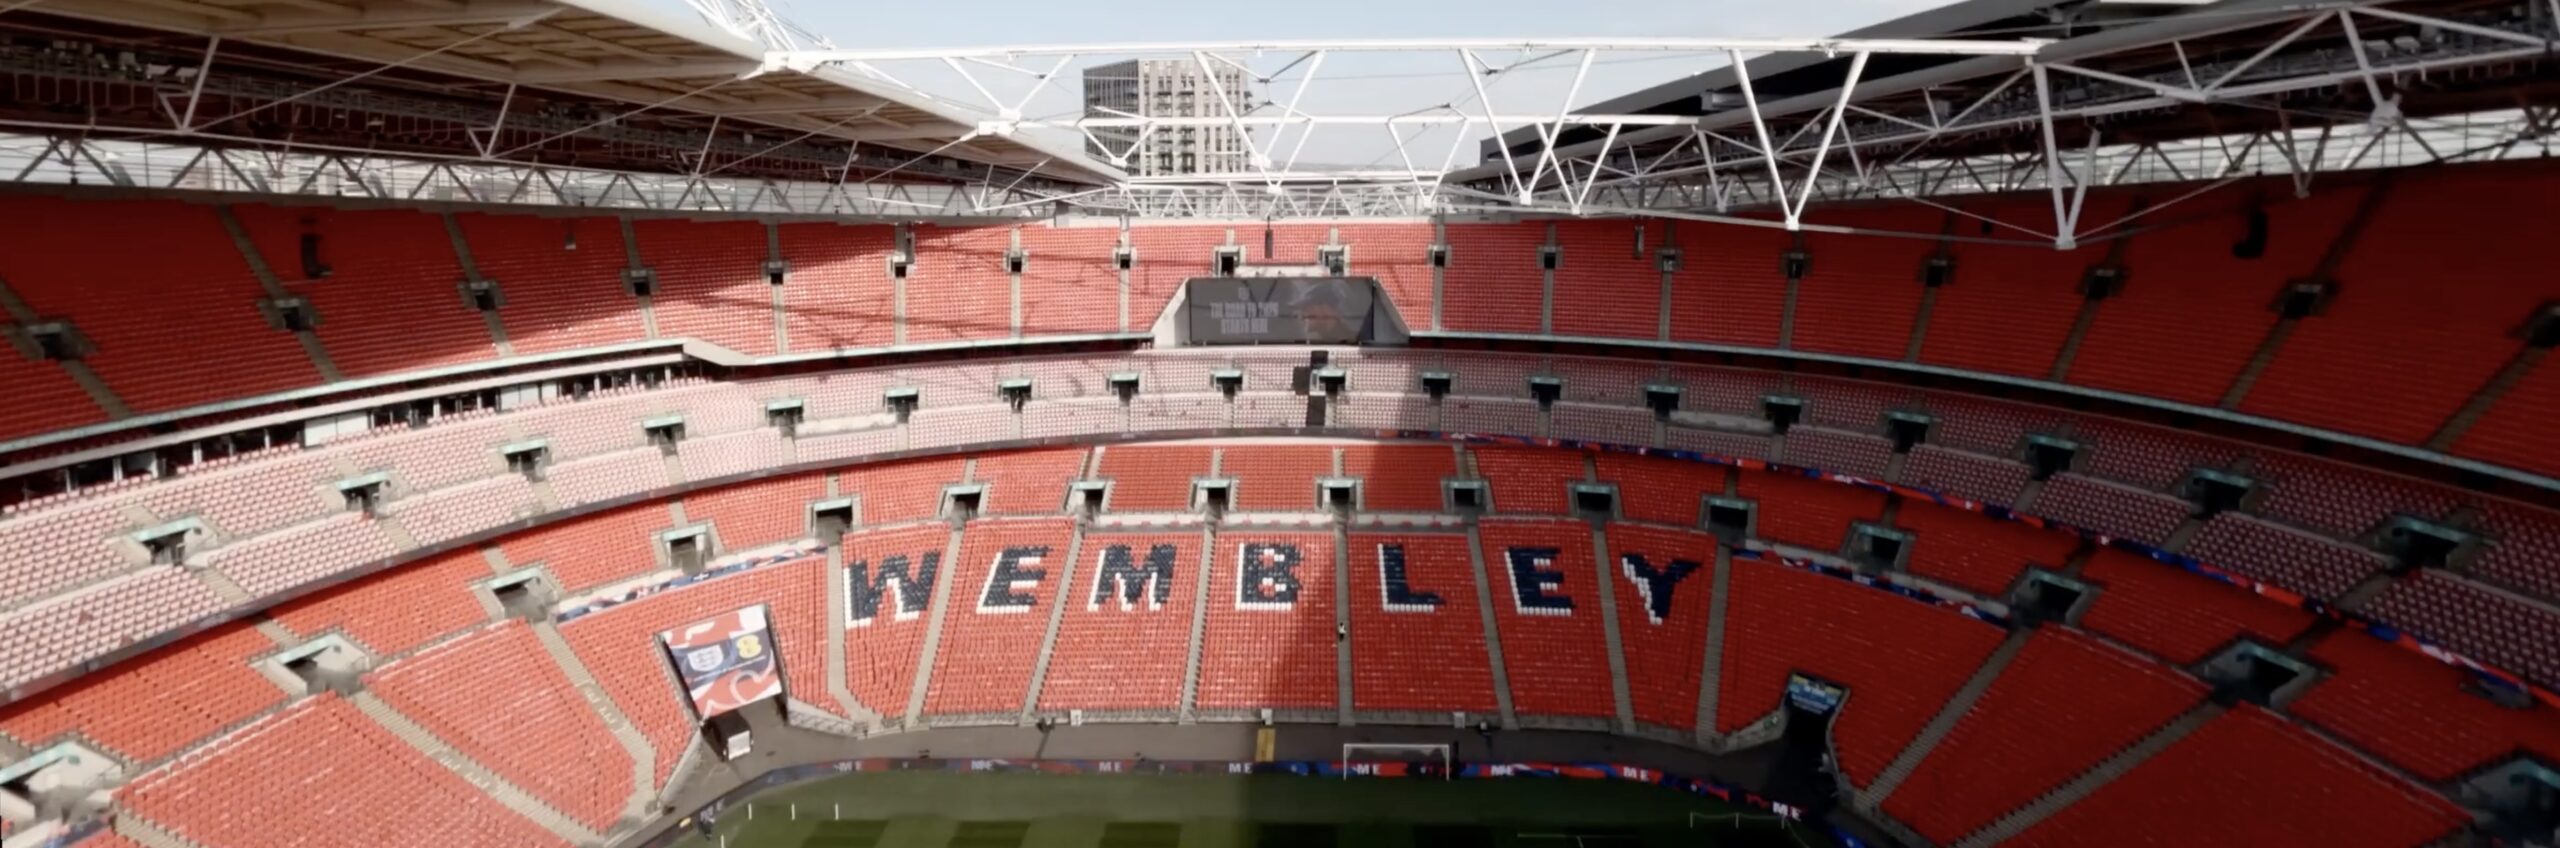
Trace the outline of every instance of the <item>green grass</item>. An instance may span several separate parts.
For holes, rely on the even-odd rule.
[[[1271,775],[1065,775],[922,772],[854,774],[777,789],[754,800],[752,818],[744,806],[730,809],[711,838],[687,837],[678,848],[1245,848],[1266,845],[1317,848],[1631,848],[1725,844],[1822,844],[1807,831],[1791,839],[1763,814],[1750,814],[1742,831],[1734,830],[1735,807],[1661,787],[1612,781],[1356,779]]]

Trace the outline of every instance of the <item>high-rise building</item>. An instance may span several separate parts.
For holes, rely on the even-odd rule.
[[[1229,65],[1212,65],[1213,73],[1204,74],[1200,65],[1187,59],[1130,60],[1091,68],[1083,72],[1085,114],[1094,117],[1158,117],[1227,118],[1229,108],[1242,115],[1253,107],[1252,94],[1242,70]],[[1088,144],[1089,154],[1121,165],[1131,176],[1164,176],[1209,173],[1239,173],[1250,169],[1246,136],[1232,123],[1219,122],[1200,125],[1160,126],[1148,133],[1134,127],[1095,128]]]

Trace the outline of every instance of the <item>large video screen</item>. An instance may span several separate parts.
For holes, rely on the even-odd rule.
[[[1375,282],[1368,278],[1195,278],[1187,282],[1186,306],[1189,341],[1195,344],[1356,344],[1373,341],[1383,317],[1378,310]]]
[[[782,679],[764,605],[740,609],[659,634],[683,682],[696,715],[705,720],[783,693]]]

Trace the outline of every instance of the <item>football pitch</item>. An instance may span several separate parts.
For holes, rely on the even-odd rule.
[[[1540,779],[1350,779],[1290,775],[1160,774],[1087,775],[945,772],[855,773],[781,788],[726,810],[709,836],[693,834],[675,843],[680,848],[1246,848],[1253,846],[1388,848],[1652,848],[1656,846],[1819,846],[1831,844],[1816,828],[1786,825],[1772,816],[1660,786],[1632,782]]]

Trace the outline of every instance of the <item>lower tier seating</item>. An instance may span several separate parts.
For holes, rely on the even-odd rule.
[[[846,534],[841,543],[848,603],[845,627],[845,679],[854,698],[862,705],[886,717],[909,717],[909,705],[918,681],[917,672],[938,580],[957,564],[949,562],[951,530],[937,523]],[[953,603],[947,612],[957,614],[965,608]]]
[[[1694,730],[1698,722],[1699,698],[1718,557],[1715,538],[1699,532],[1617,524],[1608,527],[1610,561],[1603,566],[1614,595],[1620,639],[1635,720],[1684,731]]]
[[[1932,717],[2001,641],[2001,630],[1948,609],[1867,589],[1850,582],[1758,561],[1738,560],[1732,564],[1716,730],[1731,733],[1778,710],[1790,674],[1813,675],[1851,691],[1832,727],[1840,769],[1854,785],[1867,785]]]
[[[2449,802],[2387,777],[2260,708],[2245,704],[2212,720],[2074,804],[2049,817],[2003,845],[2031,846],[2284,845],[2399,847],[2430,843],[2468,822]]]
[[[1951,844],[2003,815],[2023,806],[2154,731],[2202,699],[2206,688],[2193,678],[2061,627],[2038,629],[1946,737],[1884,803],[1884,810],[1938,844]]]
[[[1042,711],[1161,712],[1181,699],[1188,647],[1204,562],[1201,532],[1117,534],[1089,533],[1083,537],[1052,650],[1040,681],[1037,708]],[[1212,584],[1212,603],[1223,601]]]
[[[598,832],[611,828],[631,790],[632,763],[598,715],[584,703],[527,625],[510,621],[461,637],[399,663],[370,679],[369,690],[467,757],[492,769],[502,779]]]
[[[234,624],[178,643],[107,674],[90,675],[40,701],[16,703],[0,713],[0,728],[19,744],[40,748],[75,733],[134,764],[161,761],[283,702],[284,693],[249,667],[250,658],[275,651],[278,646],[258,629]]]
[[[1469,542],[1463,534],[1353,534],[1348,537],[1347,572],[1353,576],[1344,594],[1350,609],[1354,707],[1364,711],[1463,711],[1482,716],[1497,710]]]
[[[2560,763],[2560,718],[2551,706],[2508,707],[2469,691],[2473,674],[2355,632],[2337,632],[2322,639],[2309,653],[2329,674],[2288,707],[2290,712],[2427,781],[2448,781],[2522,751]]]
[[[1238,710],[1264,707],[1333,710],[1338,702],[1335,641],[1337,599],[1335,542],[1330,534],[1265,533],[1224,540],[1209,555],[1209,585],[1195,704],[1202,710]]]
[[[1485,521],[1479,529],[1488,582],[1492,588],[1496,622],[1515,711],[1520,714],[1611,717],[1615,715],[1600,599],[1602,573],[1593,561],[1594,547],[1589,527],[1579,521]]]
[[[1050,605],[1059,602],[1059,579],[1068,563],[1072,527],[1064,520],[996,520],[973,521],[964,529],[959,561],[952,564],[952,592],[948,595],[924,709],[929,716],[1016,715],[1022,709],[1047,622]]]
[[[142,777],[119,792],[119,800],[139,814],[195,844],[213,846],[293,845],[299,848],[377,848],[396,845],[449,845],[568,846],[567,842],[531,823],[400,739],[341,697],[324,693],[233,736],[209,754]]]
[[[1492,720],[1505,699],[1526,723],[1611,727],[1623,702],[1641,728],[1733,734],[1774,714],[1793,674],[1847,689],[1830,741],[1843,777],[1870,788],[1994,653],[2005,632],[1968,610],[1777,561],[1747,546],[1720,567],[1716,540],[1696,530],[1639,521],[1607,523],[1498,515],[1470,524],[1395,512],[1361,517],[1339,536],[1272,515],[1225,523],[1161,514],[1067,519],[1055,509],[1030,516],[853,527],[838,554],[773,561],[691,583],[647,585],[557,625],[567,652],[554,653],[542,624],[495,618],[479,588],[503,560],[518,567],[612,553],[619,540],[576,532],[581,523],[645,538],[658,531],[607,511],[406,566],[275,612],[274,627],[233,626],[0,711],[0,730],[30,747],[78,737],[149,774],[198,769],[316,707],[287,697],[248,665],[296,636],[344,633],[375,653],[369,699],[337,707],[376,734],[392,733],[362,710],[393,709],[468,762],[590,830],[613,830],[634,794],[652,794],[711,755],[659,641],[661,632],[752,605],[769,609],[790,711],[882,716],[882,730],[931,723],[1004,725],[1079,710],[1102,720],[1166,721],[1190,706],[1201,721],[1251,721],[1270,708],[1284,721],[1328,721],[1347,705],[1367,724]],[[1959,841],[2190,710],[2204,690],[2174,667],[2247,632],[2283,644],[2309,624],[2304,613],[2121,550],[2098,549],[2082,574],[2100,590],[2080,632],[2058,623],[2036,632],[1885,802],[1888,811],[1939,843]],[[2349,631],[2327,636],[2310,657],[2333,671],[2298,701],[2303,718],[2387,761],[2432,775],[2466,773],[2514,751],[2549,751],[2539,711],[2511,712],[2455,690],[2449,667]],[[715,516],[703,491],[682,496],[688,521],[796,528],[831,478],[910,516],[932,500],[848,480],[904,480],[931,490],[999,455],[745,482]],[[2397,798],[2433,822],[2426,790],[2369,772],[2329,742],[2279,723],[2272,773],[2345,798]],[[1894,513],[1922,542],[1978,538],[2002,575],[2061,550],[2005,549],[1998,534],[2024,528],[1980,513],[1905,501]],[[1829,501],[1797,502],[1783,485],[1759,489],[1762,512],[1837,512]],[[640,772],[609,731],[617,713],[645,743],[652,768]],[[155,697],[178,719],[143,726],[113,705]],[[1063,486],[1072,458],[1035,456],[1042,486]],[[609,709],[593,710],[569,682],[581,671],[597,680]],[[2100,790],[2107,806],[2151,804],[2113,794],[2157,760]],[[2281,791],[2268,809],[2300,817],[2308,808]],[[421,758],[412,742],[387,735],[393,759]],[[513,668],[497,690],[462,678]],[[393,589],[417,595],[417,609],[389,609]],[[1231,442],[1214,449],[1233,458],[1262,446]],[[1646,459],[1648,474],[1676,471],[1668,459]],[[1868,495],[1833,481],[1781,478]],[[2377,833],[2408,824],[2381,812]],[[826,666],[838,637],[846,666]],[[1734,472],[1701,464],[1703,481]],[[2210,816],[2258,815],[2209,805]],[[673,520],[664,502],[642,508]]]

